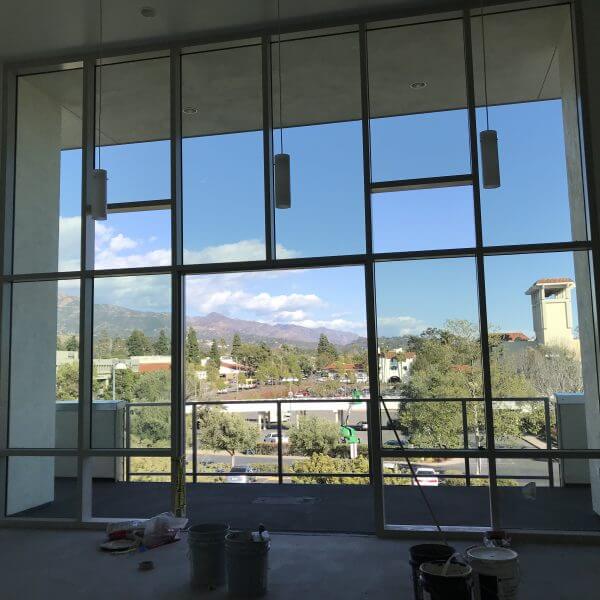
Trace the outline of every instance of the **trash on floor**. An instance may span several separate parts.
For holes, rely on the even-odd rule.
[[[146,520],[132,520],[108,524],[106,532],[109,539],[100,545],[100,549],[113,553],[126,553],[138,550],[143,551],[180,540],[180,531],[187,526],[188,519],[177,517],[170,512],[165,512]]]

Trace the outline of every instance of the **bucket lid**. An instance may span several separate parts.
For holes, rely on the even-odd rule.
[[[518,554],[509,548],[497,547],[477,546],[479,547],[472,548],[467,551],[467,556],[471,559],[482,561],[494,562],[509,561],[513,561],[518,558]]]
[[[434,562],[424,563],[419,567],[422,574],[452,578],[463,578],[467,577],[471,574],[472,570],[471,566],[466,564],[452,562],[448,564],[443,561],[438,561]]]

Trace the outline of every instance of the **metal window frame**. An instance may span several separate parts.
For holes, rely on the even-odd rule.
[[[72,518],[48,519],[4,517],[5,493],[0,494],[0,527],[26,524],[95,527],[108,520],[92,517],[91,464],[95,456],[127,457],[142,456],[170,457],[173,461],[171,485],[173,489],[179,462],[185,459],[185,396],[184,392],[185,296],[185,275],[331,267],[360,266],[364,269],[368,342],[370,398],[367,402],[370,469],[375,501],[376,534],[387,537],[431,530],[428,526],[406,526],[386,524],[384,515],[382,458],[403,456],[482,457],[489,461],[491,525],[499,524],[495,464],[496,458],[600,458],[600,449],[580,450],[507,450],[494,447],[492,397],[487,330],[484,259],[488,256],[550,252],[588,252],[595,295],[592,302],[596,324],[600,281],[592,275],[599,272],[597,208],[590,188],[591,160],[589,143],[584,134],[588,130],[581,41],[581,15],[578,3],[567,0],[505,1],[501,13],[564,4],[571,5],[577,85],[582,101],[579,115],[587,208],[590,214],[590,240],[485,247],[482,238],[477,139],[470,21],[480,13],[465,7],[461,0],[446,8],[387,10],[376,13],[283,24],[282,33],[301,33],[346,25],[353,26],[359,41],[366,251],[361,254],[284,259],[275,258],[275,212],[273,198],[273,135],[271,50],[276,23],[260,29],[206,36],[202,39],[180,39],[178,43],[116,47],[102,53],[105,58],[152,52],[168,53],[170,59],[171,199],[110,204],[109,213],[171,209],[172,262],[170,266],[94,270],[94,227],[86,203],[87,180],[94,163],[95,135],[95,79],[98,51],[83,56],[83,79],[82,204],[81,271],[13,274],[12,267],[12,247],[16,137],[16,94],[18,75],[81,67],[82,55],[7,65],[4,70],[3,85],[2,141],[3,203],[1,210],[3,241],[0,251],[0,327],[0,422],[7,423],[10,374],[10,341],[12,284],[17,282],[80,279],[80,390],[77,449],[8,448],[7,427],[0,428],[0,486],[6,491],[6,465],[9,456],[77,456],[79,511]],[[483,370],[483,401],[486,407],[486,448],[446,450],[391,449],[380,446],[380,413],[377,347],[375,265],[379,262],[443,258],[472,257],[476,264]],[[183,264],[181,141],[181,59],[186,46],[228,42],[238,47],[247,38],[260,38],[262,55],[263,146],[265,210],[265,260],[217,264]],[[424,24],[433,20],[462,20],[471,165],[471,173],[411,180],[371,182],[369,91],[367,42],[370,25],[389,21],[390,27]],[[93,310],[93,282],[98,277],[168,274],[171,278],[172,308],[172,447],[165,449],[94,449],[91,443],[91,394]],[[372,249],[371,195],[400,190],[453,186],[469,184],[473,187],[476,247],[407,252],[374,253]],[[535,534],[582,537],[580,532],[531,531]],[[479,528],[443,528],[447,531],[467,534]]]

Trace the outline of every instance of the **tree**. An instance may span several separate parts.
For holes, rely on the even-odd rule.
[[[135,356],[146,355],[152,351],[152,345],[150,341],[147,337],[141,330],[136,329],[135,328],[127,339],[127,349],[129,356]]]
[[[201,359],[200,349],[198,341],[196,332],[194,328],[190,326],[187,331],[185,347],[186,353],[186,361],[190,363],[195,364],[200,363]]]
[[[72,335],[66,340],[64,348],[67,352],[68,351],[74,352],[79,350],[79,343],[77,337],[74,335]]]
[[[148,407],[143,407],[132,411],[131,417],[131,433],[138,436],[142,442],[146,442],[148,447],[156,447],[160,445],[168,445],[171,433],[169,416],[170,412],[168,407],[159,407],[154,408]]]
[[[315,416],[301,417],[300,418],[297,426],[290,429],[289,434],[291,452],[299,455],[310,456],[313,454],[326,454],[332,450],[340,441],[340,426],[336,423],[319,418]]]
[[[135,402],[170,402],[171,380],[171,372],[167,370],[162,370],[153,372],[139,373],[135,379],[133,390],[133,394]],[[150,412],[155,412],[157,408],[149,408]]]
[[[232,348],[231,353],[233,358],[238,361],[240,360],[241,343],[241,339],[239,334],[236,332],[233,337],[232,342]]]
[[[318,369],[322,369],[332,362],[336,361],[338,357],[338,353],[334,345],[330,343],[326,335],[321,333],[317,347],[316,365]]]
[[[56,396],[57,400],[77,400],[79,397],[79,368],[77,362],[61,364],[57,369],[56,378]]]
[[[170,341],[164,330],[161,330],[154,344],[154,352],[158,355],[170,355],[171,351],[170,346]]]
[[[214,366],[220,367],[220,354],[219,347],[215,339],[213,339],[209,353],[209,357]]]
[[[259,438],[259,431],[256,425],[248,422],[239,414],[227,412],[223,410],[210,408],[201,411],[199,418],[199,441],[201,447],[217,451],[225,451],[230,455],[231,467],[234,466],[236,452],[254,450]]]

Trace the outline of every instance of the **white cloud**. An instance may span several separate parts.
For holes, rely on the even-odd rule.
[[[61,217],[59,221],[59,270],[64,271],[76,271],[80,269],[80,255],[81,233],[81,220],[78,215],[73,217]]]
[[[302,310],[296,310],[294,311],[282,311],[278,312],[273,315],[275,322],[284,322],[297,321],[302,320],[307,318],[307,314]]]
[[[413,335],[421,333],[428,325],[424,322],[411,316],[395,316],[391,317],[379,317],[377,320],[378,329],[380,334],[389,336],[408,335]]]
[[[130,238],[125,236],[121,233],[119,233],[110,239],[109,246],[109,250],[115,252],[119,252],[123,250],[133,249],[138,246],[138,242]]]
[[[187,264],[194,264],[264,260],[265,258],[265,242],[257,239],[250,239],[237,242],[211,246],[208,246],[200,250],[190,250],[184,249],[184,259]],[[294,251],[286,248],[280,244],[277,244],[276,251],[278,258],[293,258],[298,254]]]
[[[343,331],[350,331],[362,335],[366,335],[366,322],[354,321],[336,318],[338,319],[325,320],[305,319],[292,322],[293,324],[314,329],[317,328],[325,328]]]

